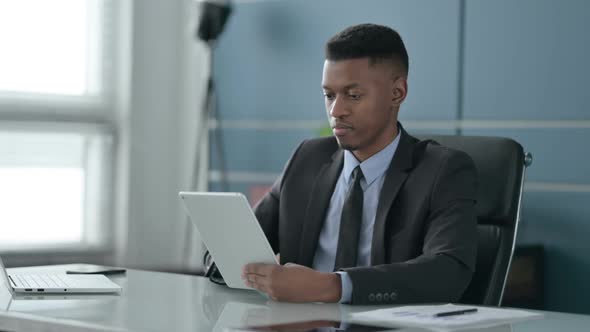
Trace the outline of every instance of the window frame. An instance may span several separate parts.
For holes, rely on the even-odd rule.
[[[36,264],[56,263],[71,261],[73,257],[81,257],[84,261],[101,263],[108,254],[114,254],[115,244],[114,203],[114,189],[115,165],[117,150],[117,93],[116,89],[119,85],[115,79],[118,75],[119,43],[118,36],[121,8],[125,7],[124,1],[108,0],[88,0],[89,8],[100,9],[99,13],[93,16],[101,21],[99,28],[94,31],[95,35],[89,44],[89,50],[96,50],[94,57],[97,65],[93,68],[89,67],[89,75],[94,75],[94,87],[89,86],[89,93],[78,96],[69,96],[39,93],[0,91],[0,130],[30,131],[44,133],[76,133],[86,135],[95,135],[105,142],[104,150],[100,157],[98,173],[102,174],[101,179],[90,179],[86,177],[85,181],[97,181],[85,187],[85,195],[98,195],[97,199],[100,203],[96,211],[91,211],[96,218],[89,218],[88,203],[85,202],[83,224],[83,241],[79,244],[41,245],[27,248],[19,247],[0,247],[0,251],[9,261]],[[92,188],[100,188],[99,192],[89,193]]]

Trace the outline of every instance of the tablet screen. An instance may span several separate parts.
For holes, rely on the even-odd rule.
[[[193,223],[199,231],[202,240],[212,257],[224,280],[229,287],[234,288],[250,289],[241,278],[242,267],[250,263],[257,263],[278,264],[274,253],[245,196],[239,193],[181,192],[179,195]]]

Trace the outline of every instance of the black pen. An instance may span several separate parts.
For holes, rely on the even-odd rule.
[[[469,313],[477,312],[477,308],[468,308],[470,309],[465,309],[453,311],[442,312],[434,314],[434,317],[444,317],[448,316],[459,315]]]

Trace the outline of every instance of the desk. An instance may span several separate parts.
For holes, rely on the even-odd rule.
[[[202,277],[128,269],[127,274],[110,277],[114,282],[122,286],[123,290],[120,295],[75,295],[13,296],[3,286],[0,307],[3,322],[9,317],[37,319],[37,324],[62,324],[60,330],[67,330],[66,326],[74,326],[71,331],[103,331],[107,330],[158,331],[222,331],[227,327],[313,320],[337,320],[348,317],[350,313],[380,308],[376,306],[356,306],[332,304],[295,304],[270,302],[254,291],[234,290],[214,284]],[[493,331],[512,331],[516,332],[553,331],[567,332],[572,331],[588,331],[590,327],[590,316],[549,312],[545,312],[544,319],[521,322],[493,329]],[[9,269],[10,272],[38,272],[63,271],[76,265],[58,265],[52,266],[19,268]],[[417,329],[402,329],[406,331],[420,331]]]

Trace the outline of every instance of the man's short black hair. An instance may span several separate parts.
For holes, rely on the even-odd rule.
[[[409,67],[408,55],[404,44],[400,35],[394,30],[386,26],[371,24],[360,24],[349,27],[333,36],[326,44],[325,51],[327,60],[335,61],[361,58],[368,57],[372,63],[376,63],[381,60],[389,60],[396,61],[401,64],[403,71],[407,74]]]

